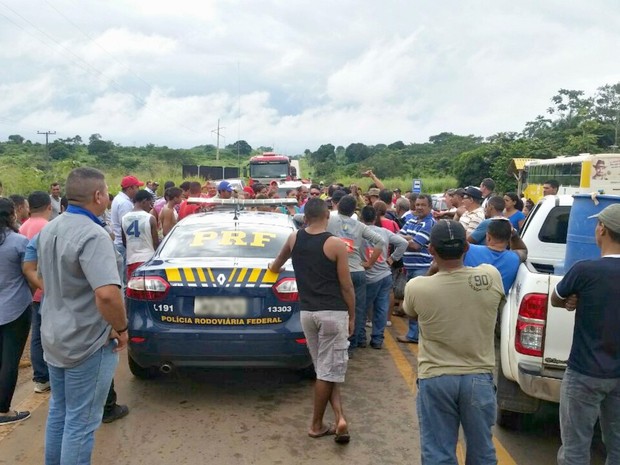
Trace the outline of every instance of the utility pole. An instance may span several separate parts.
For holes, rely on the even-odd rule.
[[[220,131],[221,129],[225,129],[225,127],[220,127],[220,119],[218,119],[217,129],[211,131],[212,133],[216,133],[217,137],[216,152],[216,160],[219,160],[219,147],[220,135]]]
[[[49,154],[48,141],[49,135],[55,135],[56,133],[56,131],[37,131],[37,134],[45,135],[46,139],[46,154],[49,159]]]

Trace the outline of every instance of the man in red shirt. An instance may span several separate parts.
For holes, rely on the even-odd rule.
[[[38,288],[33,297],[32,312],[31,357],[31,362],[33,369],[34,392],[39,393],[50,391],[49,374],[47,365],[44,360],[40,332],[41,324],[40,307],[43,294],[42,290]],[[19,230],[20,233],[30,239],[37,235],[43,228],[47,224],[52,213],[52,208],[50,195],[42,191],[34,191],[29,195],[28,200],[30,208],[30,218],[23,223]]]
[[[180,204],[179,213],[179,220],[197,212],[201,208],[201,204],[194,204],[188,203],[187,198]],[[202,187],[199,182],[191,182],[189,188],[189,197],[202,197],[201,191]]]

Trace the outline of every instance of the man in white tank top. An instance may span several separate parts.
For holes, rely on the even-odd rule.
[[[140,190],[136,194],[133,200],[134,204],[134,208],[123,216],[121,221],[122,237],[122,241],[126,248],[127,278],[129,279],[134,270],[143,263],[151,258],[159,244],[159,239],[155,217],[148,212],[153,208],[154,198],[147,190]]]

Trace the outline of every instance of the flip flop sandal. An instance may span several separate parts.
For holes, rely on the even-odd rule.
[[[348,444],[350,441],[350,435],[348,431],[347,432],[339,433],[341,434],[336,433],[334,440],[336,443],[341,444]]]
[[[308,436],[312,438],[319,438],[331,435],[335,435],[336,433],[336,425],[334,424],[330,424],[326,429],[326,430],[320,433],[316,434],[308,432]]]

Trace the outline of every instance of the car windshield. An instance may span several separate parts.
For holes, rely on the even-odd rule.
[[[178,225],[170,235],[159,252],[159,259],[200,257],[213,258],[241,257],[254,258],[275,258],[292,231],[291,228],[269,225],[241,225],[234,223],[230,223],[223,225],[205,224]]]
[[[288,163],[282,162],[274,162],[270,163],[250,164],[250,176],[253,178],[286,178],[288,175]]]

